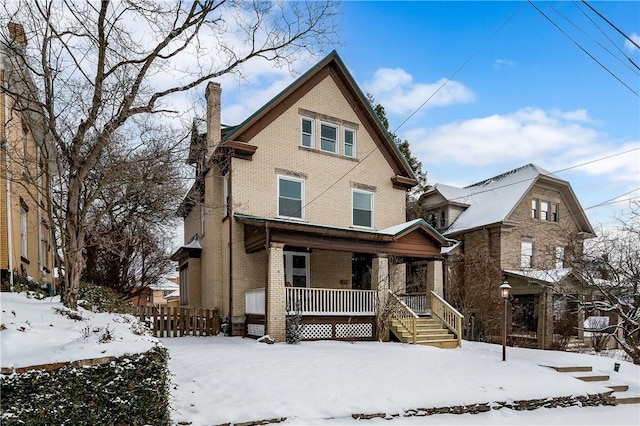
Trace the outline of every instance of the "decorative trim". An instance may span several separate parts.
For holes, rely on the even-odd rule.
[[[370,192],[376,192],[378,187],[374,186],[360,183],[356,182],[350,182],[351,184],[351,188],[358,189]]]
[[[357,131],[359,128],[359,124],[346,120],[327,115],[321,113],[315,112],[301,108],[299,108],[298,111],[299,115],[305,116],[309,118],[316,119],[327,122],[331,124],[337,124],[341,126],[344,126]]]
[[[301,179],[308,179],[308,175],[306,173],[302,172],[297,172],[292,170],[279,168],[274,168],[274,172],[279,175],[284,175]]]

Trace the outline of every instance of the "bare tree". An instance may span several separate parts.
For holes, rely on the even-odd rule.
[[[230,73],[240,72],[242,64],[254,58],[262,58],[281,66],[290,66],[301,53],[314,53],[332,41],[336,33],[334,25],[335,7],[331,2],[278,2],[207,0],[187,2],[159,2],[152,0],[131,0],[92,2],[26,1],[7,2],[3,7],[3,23],[18,22],[24,26],[23,43],[4,32],[0,41],[17,68],[25,70],[34,78],[34,90],[29,93],[10,93],[25,98],[44,113],[44,126],[54,149],[45,153],[55,173],[52,221],[60,225],[59,236],[64,255],[63,303],[70,307],[76,307],[80,276],[85,264],[84,254],[92,208],[108,176],[99,172],[97,165],[109,157],[104,153],[112,143],[120,138],[141,143],[148,123],[159,123],[161,117],[175,112],[172,106],[176,95],[198,87],[203,82]]]

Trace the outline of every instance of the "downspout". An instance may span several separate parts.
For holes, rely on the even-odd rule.
[[[267,267],[265,291],[265,304],[264,308],[265,312],[264,317],[264,332],[266,335],[268,327],[269,311],[268,307],[269,305],[267,302],[269,296],[270,268],[269,260],[270,258],[270,251],[269,253],[270,245],[270,233],[268,225],[268,222],[265,221],[265,248],[267,255]]]
[[[13,291],[14,284],[13,267],[13,248],[12,229],[11,206],[11,193],[10,170],[10,165],[8,133],[8,118],[9,114],[8,101],[8,97],[7,93],[8,87],[6,72],[2,67],[3,104],[4,110],[4,121],[3,126],[5,150],[5,164],[6,168],[5,172],[6,182],[6,193],[7,227],[7,249],[10,291]],[[4,66],[5,58],[3,54],[1,58],[2,63],[0,65]]]
[[[233,335],[232,329],[233,319],[233,249],[232,228],[233,216],[232,202],[233,198],[232,196],[233,192],[232,177],[232,158],[229,153],[228,166],[228,198],[227,202],[228,222],[229,244],[229,304],[228,308],[230,325],[230,335]]]

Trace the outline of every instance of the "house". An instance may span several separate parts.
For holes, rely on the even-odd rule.
[[[560,295],[568,289],[579,291],[582,282],[579,272],[571,268],[574,259],[582,253],[584,240],[593,236],[594,232],[578,200],[569,183],[533,164],[529,164],[463,188],[437,184],[422,195],[419,201],[424,209],[426,220],[447,237],[459,241],[458,245],[448,253],[445,296],[455,304],[470,321],[480,318],[484,323],[485,338],[496,328],[500,310],[499,286],[506,279],[511,286],[511,337],[541,348],[552,348],[555,325],[556,333],[562,321],[568,321],[568,328],[573,331],[578,330],[583,320],[577,306]],[[475,337],[471,331],[478,331],[478,324],[467,323],[468,337]],[[489,311],[498,312],[497,318],[491,315]]]
[[[36,92],[29,72],[16,60],[17,54],[27,46],[23,26],[9,22],[8,28],[11,39],[6,43],[0,44],[0,120],[2,124],[0,131],[0,276],[4,289],[19,283],[37,283],[44,288],[53,283],[52,275],[53,265],[52,233],[47,207],[49,203],[49,180],[43,154],[46,140],[45,127],[42,116],[30,101],[32,94]]]
[[[141,289],[137,294],[126,301],[130,306],[173,306],[178,307],[179,305],[176,301],[179,296],[179,286],[174,278],[162,278],[157,282],[149,285]]]
[[[336,52],[332,52],[242,123],[231,128],[220,124],[220,85],[210,82],[206,89],[207,109],[206,133],[194,128],[187,162],[195,167],[195,182],[179,209],[184,221],[185,244],[171,258],[180,264],[180,306],[214,308],[231,324],[233,335],[261,336],[267,334],[281,342],[285,337],[287,313],[301,313],[303,339],[373,339],[380,325],[375,323],[381,307],[404,290],[407,262],[431,259],[429,289],[442,293],[440,251],[449,241],[421,219],[405,223],[405,192],[417,183],[412,171]]]

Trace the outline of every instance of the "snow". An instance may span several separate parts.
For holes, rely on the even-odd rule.
[[[357,413],[401,413],[410,409],[574,395],[584,395],[607,391],[602,384],[585,382],[543,366],[592,365],[595,374],[605,373],[611,376],[611,383],[630,385],[627,394],[640,395],[640,366],[614,359],[571,353],[514,348],[507,348],[507,362],[501,361],[501,346],[465,341],[462,348],[449,350],[395,343],[365,342],[355,343],[330,341],[267,344],[253,340],[219,335],[214,337],[187,337],[162,339],[160,343],[170,350],[171,390],[171,413],[173,423],[188,422],[193,425],[206,425],[230,422],[234,423],[286,417],[285,424],[350,424],[377,425],[389,422],[406,425],[446,424],[640,424],[639,405],[600,407],[542,409],[526,412],[502,409],[474,415],[438,415],[427,417],[400,417],[392,420],[376,419],[356,422],[350,415]],[[1,293],[2,321],[6,328],[0,332],[1,367],[21,366],[146,351],[159,342],[152,337],[135,335],[130,330],[132,318],[125,315],[96,314],[80,309],[84,321],[74,321],[54,310],[62,307],[57,298],[41,300],[29,299],[23,294]],[[86,327],[111,327],[117,340],[99,344],[97,333],[91,332],[86,339],[81,331]],[[620,363],[619,373],[614,371],[614,362]]]
[[[7,328],[0,332],[0,366],[4,368],[12,367],[16,368],[58,362],[72,361],[113,356],[117,357],[129,353],[145,352],[160,342],[152,336],[139,336],[132,333],[131,326],[138,321],[132,316],[101,313],[94,313],[81,308],[77,311],[83,320],[74,320],[56,310],[66,310],[60,301],[59,296],[42,300],[27,297],[25,293],[1,293],[0,300],[1,312],[1,323]],[[98,343],[107,330],[113,339],[108,342]]]
[[[169,291],[170,290],[172,291],[179,290],[179,285],[170,279],[166,278],[162,278],[156,283],[148,285],[150,289],[155,290]]]

